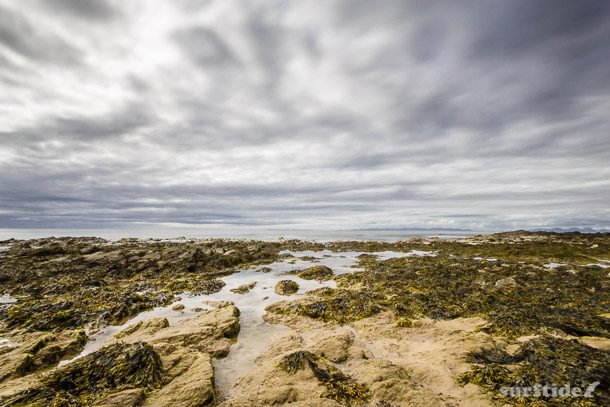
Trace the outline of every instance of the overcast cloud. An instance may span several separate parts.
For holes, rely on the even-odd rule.
[[[492,229],[559,227],[610,228],[610,2],[602,0],[419,1],[151,0],[0,0],[0,227],[116,227],[130,223],[212,224],[329,229],[400,227],[434,227]]]

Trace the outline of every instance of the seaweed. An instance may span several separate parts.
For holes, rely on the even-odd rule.
[[[313,280],[324,281],[332,278],[334,274],[332,270],[325,266],[314,266],[305,269],[298,272],[297,275],[303,279],[308,280]]]
[[[299,284],[291,280],[281,280],[276,284],[275,288],[275,292],[281,295],[289,295],[297,292],[299,288]]]
[[[357,291],[340,289],[325,288],[308,292],[320,298],[302,302],[297,302],[286,304],[276,304],[272,305],[267,308],[268,312],[283,314],[294,314],[301,315],[320,320],[339,324],[343,324],[374,315],[378,313],[383,309],[384,297],[365,291]]]
[[[229,290],[232,292],[239,294],[245,294],[247,293],[256,286],[256,282],[254,282],[250,283],[244,284],[236,288]]]
[[[575,272],[570,269],[560,270],[513,262],[492,262],[483,265],[477,260],[440,254],[435,257],[422,257],[400,258],[383,261],[367,261],[364,265],[366,271],[336,277],[338,287],[351,291],[363,292],[380,297],[379,306],[393,311],[397,319],[428,317],[435,319],[451,319],[459,317],[482,317],[490,323],[484,330],[492,334],[513,338],[551,330],[577,336],[598,336],[610,338],[610,319],[600,316],[610,310],[610,282],[607,277],[607,272],[600,268],[584,267]]]
[[[513,356],[498,348],[480,350],[468,355],[467,361],[475,364],[472,370],[458,377],[459,384],[474,383],[480,385],[495,396],[507,402],[513,400],[497,391],[503,387],[532,387],[536,385],[568,385],[572,388],[577,387],[585,389],[592,383],[599,382],[591,401],[580,397],[562,397],[560,402],[543,394],[536,397],[521,397],[520,405],[610,405],[610,352],[590,347],[574,339],[570,340],[546,335],[526,342]]]
[[[95,399],[112,391],[134,388],[140,388],[147,390],[159,387],[162,383],[163,367],[159,356],[151,346],[145,343],[140,342],[133,344],[127,344],[119,343],[111,345],[51,372],[41,379],[41,385],[23,392],[8,400],[7,406],[20,404],[35,405],[74,406],[92,405]]]
[[[297,351],[284,356],[280,362],[279,367],[288,373],[293,374],[307,365],[311,370],[318,381],[326,387],[326,391],[322,393],[321,397],[334,400],[348,406],[361,404],[370,398],[370,390],[364,385],[358,383],[330,364],[323,358],[308,351]]]

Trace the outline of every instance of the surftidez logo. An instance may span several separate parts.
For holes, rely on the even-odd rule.
[[[547,385],[538,384],[529,387],[525,386],[521,386],[503,387],[499,389],[500,394],[505,397],[539,397],[552,398],[579,397],[592,398],[595,390],[600,383],[599,380],[590,384],[585,388],[575,386],[573,387],[568,384],[561,386],[555,384]]]

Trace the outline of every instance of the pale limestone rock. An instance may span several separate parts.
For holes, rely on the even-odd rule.
[[[167,384],[148,398],[146,405],[150,406],[197,407],[209,405],[215,403],[214,376],[214,371],[211,358],[208,354],[202,353],[197,353],[193,356],[189,357],[192,361],[181,374],[176,376]]]
[[[96,402],[93,407],[114,407],[118,406],[125,407],[135,407],[141,404],[144,399],[144,393],[142,389],[136,388],[113,393]]]

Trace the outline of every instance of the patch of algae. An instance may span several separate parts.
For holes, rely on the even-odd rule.
[[[383,296],[363,291],[358,291],[342,289],[324,288],[307,292],[314,296],[312,300],[287,303],[278,303],[267,307],[267,311],[272,313],[304,315],[311,318],[333,323],[343,324],[374,315],[381,311],[384,303]]]
[[[475,383],[494,393],[497,399],[525,406],[538,406],[542,405],[559,406],[593,406],[610,405],[610,352],[589,347],[577,341],[548,336],[543,336],[526,342],[516,353],[512,355],[501,349],[487,349],[469,354],[468,361],[476,364],[473,370],[458,377],[458,382],[463,385],[467,383]],[[558,399],[543,394],[538,396],[504,397],[496,391],[503,387],[532,387],[538,384],[552,384],[562,386],[569,384],[571,388],[578,387],[584,391],[591,383],[599,382],[591,398],[575,397],[571,396]]]
[[[281,280],[276,284],[275,288],[275,292],[281,295],[289,295],[295,293],[299,290],[299,285],[295,281],[289,280]]]
[[[7,401],[6,405],[11,406],[27,405],[32,406],[83,406],[92,405],[95,400],[106,393],[133,388],[140,388],[146,391],[160,386],[162,381],[163,369],[160,357],[151,346],[145,343],[139,342],[134,344],[127,344],[119,343],[111,345],[52,372],[42,378],[40,386],[32,388],[17,395]]]
[[[236,288],[230,290],[233,292],[239,294],[245,294],[247,293],[255,287],[257,283],[255,282],[250,283],[244,284]]]
[[[325,266],[315,266],[304,269],[298,272],[297,275],[303,279],[308,280],[314,280],[323,281],[328,280],[332,278],[334,274],[332,270]]]
[[[361,404],[370,398],[370,390],[364,385],[358,383],[348,376],[334,367],[323,358],[308,351],[297,351],[284,356],[280,363],[280,368],[289,373],[293,374],[307,366],[309,367],[319,382],[325,386],[327,390],[323,393],[321,397],[334,400],[348,406]]]

